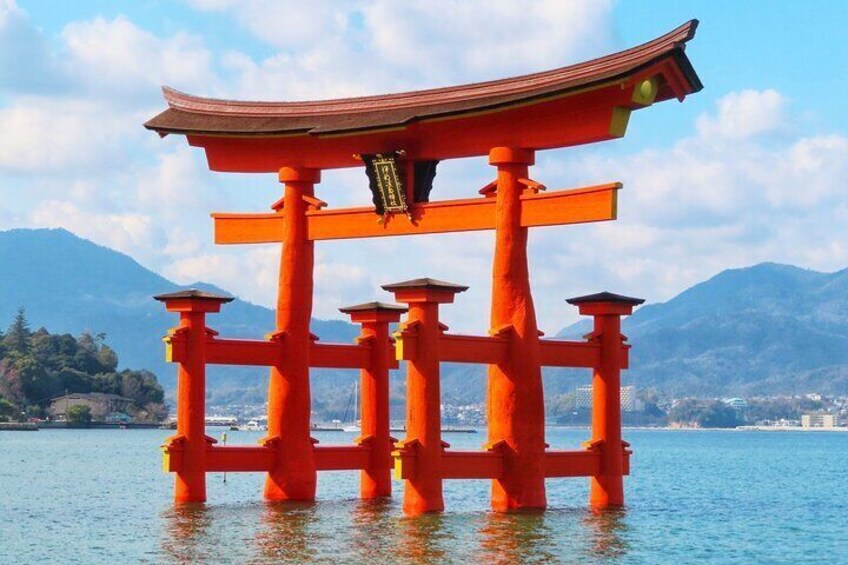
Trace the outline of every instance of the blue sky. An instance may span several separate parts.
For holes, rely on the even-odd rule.
[[[201,153],[174,136],[161,140],[140,125],[164,107],[158,87],[164,83],[195,94],[248,99],[315,99],[455,84],[544,70],[631,47],[697,17],[702,23],[687,51],[706,88],[681,104],[672,101],[635,113],[624,140],[540,154],[532,176],[552,189],[622,180],[618,222],[538,229],[530,236],[533,286],[542,327],[550,334],[577,318],[563,298],[605,289],[661,301],[723,269],[776,260],[828,272],[848,267],[846,186],[848,182],[848,121],[843,100],[848,87],[847,9],[844,2],[619,1],[455,2],[359,2],[235,0],[39,2],[0,0],[0,229],[61,226],[98,243],[124,251],[148,267],[178,282],[209,281],[260,304],[273,304],[278,252],[274,246],[216,247],[211,244],[210,211],[262,211],[281,194],[274,176],[210,174]],[[472,286],[445,314],[454,329],[481,332],[487,328],[492,234],[463,234],[322,244],[318,249],[316,273],[316,316],[329,318],[343,305],[385,296],[378,284],[426,274]],[[483,158],[441,164],[433,196],[447,198],[471,196],[494,175]],[[361,169],[326,173],[317,194],[332,205],[364,204],[369,198]],[[372,261],[377,253],[402,257],[394,263]]]

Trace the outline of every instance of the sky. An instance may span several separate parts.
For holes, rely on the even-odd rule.
[[[771,261],[827,272],[848,268],[848,115],[843,104],[848,87],[848,2],[777,2],[620,0],[454,1],[326,1],[249,0],[50,1],[0,0],[0,229],[58,227],[125,253],[176,283],[210,282],[258,305],[274,305],[280,245],[213,246],[210,212],[263,212],[283,194],[275,176],[210,173],[202,151],[190,148],[181,136],[159,137],[141,125],[166,107],[159,88],[165,84],[196,95],[252,100],[322,99],[451,85],[523,74],[568,65],[640,44],[697,17],[701,26],[686,51],[706,88],[681,103],[673,100],[633,113],[625,139],[539,153],[530,176],[553,190],[621,181],[618,221],[586,225],[536,228],[530,234],[530,268],[540,327],[550,335],[578,318],[564,298],[605,290],[661,302],[722,270]],[[474,233],[316,243],[315,317],[340,318],[338,307],[388,297],[378,285],[425,275],[471,286],[441,313],[453,330],[484,333],[488,327],[493,234]],[[471,197],[495,176],[485,157],[440,163],[432,198]],[[365,205],[371,201],[363,169],[325,172],[315,194],[333,206]]]

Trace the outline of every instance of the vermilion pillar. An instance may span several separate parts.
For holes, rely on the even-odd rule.
[[[408,515],[443,510],[441,461],[443,449],[441,438],[439,340],[441,333],[438,317],[438,304],[453,302],[456,293],[465,291],[468,287],[427,278],[423,278],[382,286],[383,289],[394,293],[398,302],[409,304],[408,320],[403,325],[401,346],[415,348],[407,366],[407,417],[406,421],[407,437],[401,444],[402,449],[411,450],[415,460],[413,474],[405,483],[403,508]]]
[[[222,304],[234,299],[192,289],[187,291],[158,295],[153,298],[164,303],[168,312],[178,312],[180,316],[179,326],[171,335],[179,334],[179,339],[185,343],[185,359],[178,364],[177,383],[177,431],[165,449],[178,451],[181,462],[175,479],[175,502],[202,502],[206,500],[206,450],[209,439],[205,433],[205,393],[206,337],[205,314],[219,312]]]
[[[285,183],[285,194],[282,202],[283,226],[283,240],[276,315],[276,338],[281,341],[283,351],[279,365],[272,367],[270,375],[268,407],[268,437],[265,444],[279,451],[274,465],[266,480],[264,493],[267,500],[314,500],[316,487],[316,470],[310,433],[311,402],[309,376],[310,324],[312,310],[314,250],[307,232],[307,199],[313,196],[315,183],[320,182],[320,171],[314,169],[285,167],[279,170],[279,181]]]
[[[364,304],[342,308],[339,311],[350,315],[353,322],[362,324],[362,332],[358,342],[371,345],[371,354],[369,366],[361,371],[360,381],[361,399],[361,444],[369,446],[371,451],[370,466],[361,471],[360,484],[361,498],[367,499],[391,496],[392,440],[390,436],[389,389],[389,371],[394,355],[389,334],[389,324],[398,322],[401,314],[407,311],[406,307],[378,302],[371,302]]]
[[[496,238],[493,271],[491,326],[493,332],[508,331],[511,339],[508,361],[501,365],[490,365],[488,372],[487,414],[490,446],[505,440],[503,476],[492,483],[492,508],[497,511],[545,508],[544,458],[545,444],[543,387],[541,374],[539,337],[529,281],[527,254],[527,228],[521,227],[521,198],[525,185],[519,182],[528,178],[528,167],[534,163],[534,153],[530,150],[500,147],[490,150],[489,162],[498,168],[496,191]]]
[[[590,505],[597,507],[614,507],[624,505],[623,481],[625,452],[626,446],[622,443],[621,421],[620,379],[622,352],[621,316],[632,314],[634,306],[642,304],[645,300],[605,292],[566,300],[569,304],[577,305],[581,315],[594,315],[594,328],[591,338],[600,344],[600,363],[594,372],[592,384],[593,400],[591,446],[601,451],[601,473],[591,479]]]

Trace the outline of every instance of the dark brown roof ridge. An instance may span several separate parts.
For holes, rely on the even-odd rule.
[[[583,304],[605,302],[625,304],[636,306],[644,303],[645,299],[631,297],[605,291],[597,293],[566,299],[566,302],[573,305],[579,305]]]
[[[381,285],[382,289],[387,291],[421,289],[449,291],[459,293],[468,290],[469,286],[444,281],[427,277],[423,277],[389,284]]]
[[[366,311],[379,311],[400,312],[404,312],[408,311],[408,307],[402,305],[380,302],[379,300],[340,308],[339,311],[343,313],[350,313]]]
[[[563,82],[591,82],[596,78],[613,78],[621,72],[632,70],[629,65],[637,66],[642,63],[685,48],[685,43],[694,37],[698,20],[690,21],[657,38],[632,48],[595,59],[551,70],[508,78],[461,85],[383,95],[354,97],[328,100],[280,102],[260,101],[239,101],[208,98],[186,94],[167,87],[162,87],[169,108],[190,113],[211,115],[297,117],[320,115],[349,114],[396,110],[424,106],[449,104],[459,101],[514,95],[549,88]],[[693,92],[702,89],[701,82],[687,63],[684,70]],[[151,123],[152,129],[157,129],[157,124]]]
[[[164,301],[180,299],[189,299],[215,301],[223,303],[233,302],[234,297],[221,295],[209,292],[202,291],[192,288],[190,289],[152,296],[155,300],[164,302]]]

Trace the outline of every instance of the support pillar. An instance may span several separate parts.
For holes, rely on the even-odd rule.
[[[389,390],[389,371],[393,356],[392,341],[389,335],[389,324],[398,322],[401,314],[407,311],[407,307],[377,302],[341,308],[341,312],[350,315],[352,322],[361,324],[363,328],[358,343],[369,343],[371,347],[371,356],[368,368],[361,370],[360,378],[361,404],[361,435],[358,441],[362,444],[370,447],[370,466],[360,472],[360,496],[364,499],[391,497],[391,477],[393,441],[390,435]]]
[[[187,291],[158,295],[153,298],[164,303],[168,312],[177,312],[181,315],[179,325],[165,341],[177,337],[185,346],[185,359],[178,364],[177,383],[177,426],[176,435],[171,437],[165,447],[166,457],[179,457],[180,463],[176,474],[174,498],[176,503],[191,502],[204,502],[206,498],[206,452],[208,444],[215,441],[205,435],[205,387],[206,343],[207,331],[205,323],[205,314],[219,312],[221,305],[234,299],[192,289]]]
[[[309,378],[310,322],[312,310],[314,253],[313,242],[308,238],[306,213],[309,199],[313,197],[315,183],[320,182],[320,171],[314,169],[285,167],[279,170],[279,181],[285,183],[285,193],[282,201],[283,227],[283,239],[276,316],[276,332],[273,338],[281,341],[283,351],[279,365],[272,367],[270,374],[268,405],[268,435],[264,444],[277,450],[275,463],[265,482],[264,496],[268,500],[314,501],[317,479],[310,430],[311,400]]]
[[[601,472],[591,479],[590,505],[597,508],[619,507],[624,505],[623,481],[626,445],[622,440],[621,419],[620,380],[622,352],[621,316],[632,314],[634,306],[642,304],[644,300],[604,292],[597,294],[569,299],[568,303],[579,306],[580,315],[590,315],[594,317],[594,328],[590,338],[600,343],[600,364],[595,368],[592,384],[593,401],[592,416],[592,438],[589,444],[591,449],[601,450]]]
[[[414,457],[413,471],[405,481],[403,511],[411,515],[444,510],[441,463],[444,446],[441,439],[439,342],[441,331],[438,315],[438,304],[453,302],[456,293],[465,291],[468,287],[427,278],[423,278],[382,286],[384,290],[394,293],[397,302],[409,304],[408,318],[398,335],[401,341],[397,346],[414,348],[414,352],[409,359],[407,367],[407,417],[406,421],[407,437],[399,444],[401,457]]]
[[[544,406],[539,337],[529,281],[527,254],[528,229],[520,226],[521,197],[526,185],[519,181],[528,179],[528,167],[534,163],[533,150],[500,147],[490,150],[489,163],[497,167],[496,198],[496,238],[493,271],[491,332],[508,332],[511,340],[508,360],[502,365],[490,365],[488,371],[487,412],[489,436],[489,446],[504,441],[504,468],[502,477],[492,482],[492,509],[498,511],[545,508],[544,456],[545,448]]]

